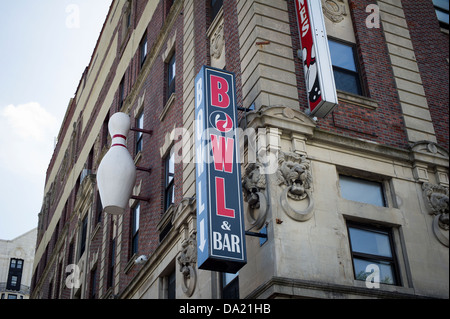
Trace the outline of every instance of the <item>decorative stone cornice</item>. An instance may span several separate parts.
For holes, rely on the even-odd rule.
[[[414,161],[418,161],[436,165],[444,166],[448,167],[449,154],[444,148],[440,146],[436,143],[431,141],[420,141],[412,144],[410,148],[411,148],[411,159]]]
[[[255,128],[275,127],[280,129],[284,132],[294,132],[298,134],[303,134],[308,136],[312,136],[316,127],[316,122],[304,113],[291,108],[278,105],[279,106],[263,106],[258,110],[247,113],[247,126]],[[245,121],[241,121],[240,125],[243,126]]]

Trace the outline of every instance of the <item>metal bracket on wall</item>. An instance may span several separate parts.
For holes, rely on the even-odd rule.
[[[148,130],[136,128],[130,128],[131,131],[138,132],[151,135],[153,134],[153,131],[152,130]]]
[[[245,235],[255,237],[264,238],[268,238],[267,235],[267,234],[253,232],[247,231],[245,231]]]

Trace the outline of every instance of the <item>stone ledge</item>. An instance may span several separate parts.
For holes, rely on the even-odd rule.
[[[378,102],[374,99],[345,92],[341,91],[338,90],[337,93],[338,97],[338,101],[362,107],[365,107],[371,109],[377,109],[378,107]]]
[[[245,297],[246,299],[289,298],[303,298],[336,299],[363,298],[386,299],[421,299],[436,298],[432,296],[417,295],[414,290],[415,289],[396,286],[382,285],[381,289],[371,289],[360,286],[359,283],[355,283],[355,286],[348,286],[339,284],[327,283],[282,277],[278,277],[274,276],[266,282],[257,288],[250,294]]]

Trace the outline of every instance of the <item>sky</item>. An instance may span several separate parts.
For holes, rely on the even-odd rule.
[[[69,101],[74,95],[83,72],[90,60],[112,0],[1,0],[0,19],[0,212],[0,239],[11,240],[36,227],[44,195],[44,187],[46,171],[53,152],[55,140],[59,132]]]

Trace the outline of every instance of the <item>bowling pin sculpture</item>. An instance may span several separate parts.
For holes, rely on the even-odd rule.
[[[127,135],[130,129],[130,120],[129,115],[119,112],[112,115],[109,121],[108,126],[109,133],[112,138],[111,146],[109,150],[102,159],[97,171],[97,183],[103,208],[103,212],[116,215],[123,214],[131,197],[136,178],[136,169],[135,164],[127,148],[126,143]]]

